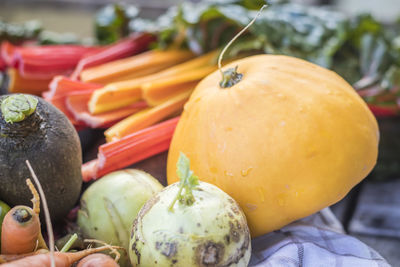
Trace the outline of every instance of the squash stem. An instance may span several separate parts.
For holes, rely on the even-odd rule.
[[[260,9],[257,14],[239,33],[234,36],[224,48],[219,56],[218,61],[218,68],[220,72],[222,77],[222,81],[220,83],[220,87],[223,88],[231,87],[240,81],[243,75],[237,72],[237,65],[235,68],[231,68],[226,71],[222,71],[222,59],[226,51],[236,39],[242,35],[256,20],[260,15],[262,11],[267,5],[263,5]]]
[[[234,68],[230,68],[223,72],[222,76],[223,78],[220,83],[220,87],[223,88],[231,87],[241,81],[243,74],[237,72],[238,65]]]

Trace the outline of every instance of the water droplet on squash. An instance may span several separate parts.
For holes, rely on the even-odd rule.
[[[286,199],[285,194],[279,194],[277,198],[278,204],[280,206],[285,206],[286,204]]]
[[[285,99],[286,97],[284,94],[280,93],[278,93],[277,96],[279,99]]]
[[[281,121],[280,124],[281,126],[285,126],[286,124],[286,122],[285,121]]]
[[[225,170],[224,173],[226,176],[233,177],[233,174]]]
[[[311,158],[315,157],[318,153],[317,149],[314,147],[309,147],[307,151],[306,152],[306,158]]]
[[[246,203],[245,206],[249,211],[255,211],[257,209],[257,205],[249,203]]]
[[[189,104],[187,101],[183,108],[185,112],[188,108]]]
[[[210,172],[216,174],[218,171],[219,170],[215,167],[211,167],[210,170]]]
[[[258,192],[260,196],[261,202],[264,203],[265,202],[265,198],[263,190],[260,188],[258,188]]]
[[[367,169],[367,165],[363,165],[362,171],[366,171]]]
[[[245,177],[250,173],[253,168],[254,167],[248,167],[250,168],[241,170],[241,174],[244,178]]]

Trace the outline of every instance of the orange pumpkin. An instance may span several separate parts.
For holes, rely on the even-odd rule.
[[[376,162],[379,137],[379,132],[376,120],[364,102],[347,82],[333,72],[303,60],[285,56],[267,55],[258,55],[235,61],[225,68],[238,66],[238,73],[242,74],[240,81],[230,87],[220,88],[221,75],[218,71],[211,74],[200,82],[185,106],[184,111],[174,134],[168,157],[167,174],[169,184],[179,181],[176,174],[176,164],[180,150],[190,158],[193,171],[204,181],[214,184],[233,197],[241,206],[245,213],[253,237],[278,229],[295,220],[309,215],[340,200],[371,171]]]

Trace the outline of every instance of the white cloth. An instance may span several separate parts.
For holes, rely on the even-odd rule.
[[[315,214],[293,223],[277,231],[255,238],[252,242],[252,255],[249,266],[254,267],[268,266],[275,267],[345,267],[383,267],[390,266],[377,252],[354,237],[345,234],[342,226],[330,209],[327,208]]]

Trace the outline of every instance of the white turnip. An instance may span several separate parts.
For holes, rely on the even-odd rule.
[[[129,251],[131,262],[135,266],[247,266],[251,252],[250,236],[245,216],[235,200],[214,185],[199,181],[189,168],[189,159],[181,153],[177,166],[177,172],[181,182],[172,184],[154,196],[143,206],[134,222],[132,230]]]

